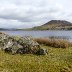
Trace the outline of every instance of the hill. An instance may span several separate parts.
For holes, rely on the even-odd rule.
[[[56,25],[57,24],[63,26],[71,26],[72,24],[72,23],[69,22],[64,20],[52,20],[47,23],[43,25],[50,25],[55,24]]]
[[[64,20],[52,20],[40,26],[34,27],[30,29],[32,30],[72,30],[72,23]]]

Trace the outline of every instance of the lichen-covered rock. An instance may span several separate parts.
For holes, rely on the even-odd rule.
[[[3,49],[5,44],[6,44],[9,36],[7,34],[0,32],[0,49]]]
[[[34,42],[33,38],[28,36],[22,37],[10,36],[3,33],[0,33],[0,46],[2,46],[1,49],[4,50],[4,51],[9,53],[9,52],[13,54],[19,53],[20,54],[37,54],[43,55],[41,54],[45,55],[47,53],[46,50],[42,49],[41,48],[39,44],[35,41]],[[39,52],[40,53],[38,53],[38,52]]]
[[[40,45],[36,42],[30,37],[23,37],[21,38],[20,38],[19,42],[23,47],[24,53],[34,53],[34,54],[40,49]]]
[[[42,55],[47,55],[48,53],[49,52],[45,49],[44,48],[40,49],[37,53],[37,54]]]
[[[11,52],[12,54],[12,48],[8,47],[10,48],[5,48],[4,51],[8,53],[10,53]]]

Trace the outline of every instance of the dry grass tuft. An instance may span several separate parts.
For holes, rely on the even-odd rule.
[[[72,46],[72,43],[66,40],[62,39],[56,39],[44,38],[36,38],[35,41],[36,41],[40,44],[48,45],[49,46],[59,48],[67,48]]]

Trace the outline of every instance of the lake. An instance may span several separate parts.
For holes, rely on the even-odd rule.
[[[57,37],[61,37],[70,38],[68,39],[72,40],[72,31],[70,30],[71,31],[58,30],[48,30],[44,31],[2,31],[0,32],[4,32],[8,34],[14,36],[18,36],[16,35],[21,36],[27,36],[40,37],[53,37],[51,36]]]

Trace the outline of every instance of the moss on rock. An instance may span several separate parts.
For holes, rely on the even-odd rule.
[[[2,50],[4,50],[4,51],[9,53],[9,52],[13,54],[19,53],[22,54],[36,54],[41,51],[40,49],[42,48],[40,46],[32,37],[28,36],[21,37],[15,36],[10,36],[3,33],[0,33],[0,45]]]

